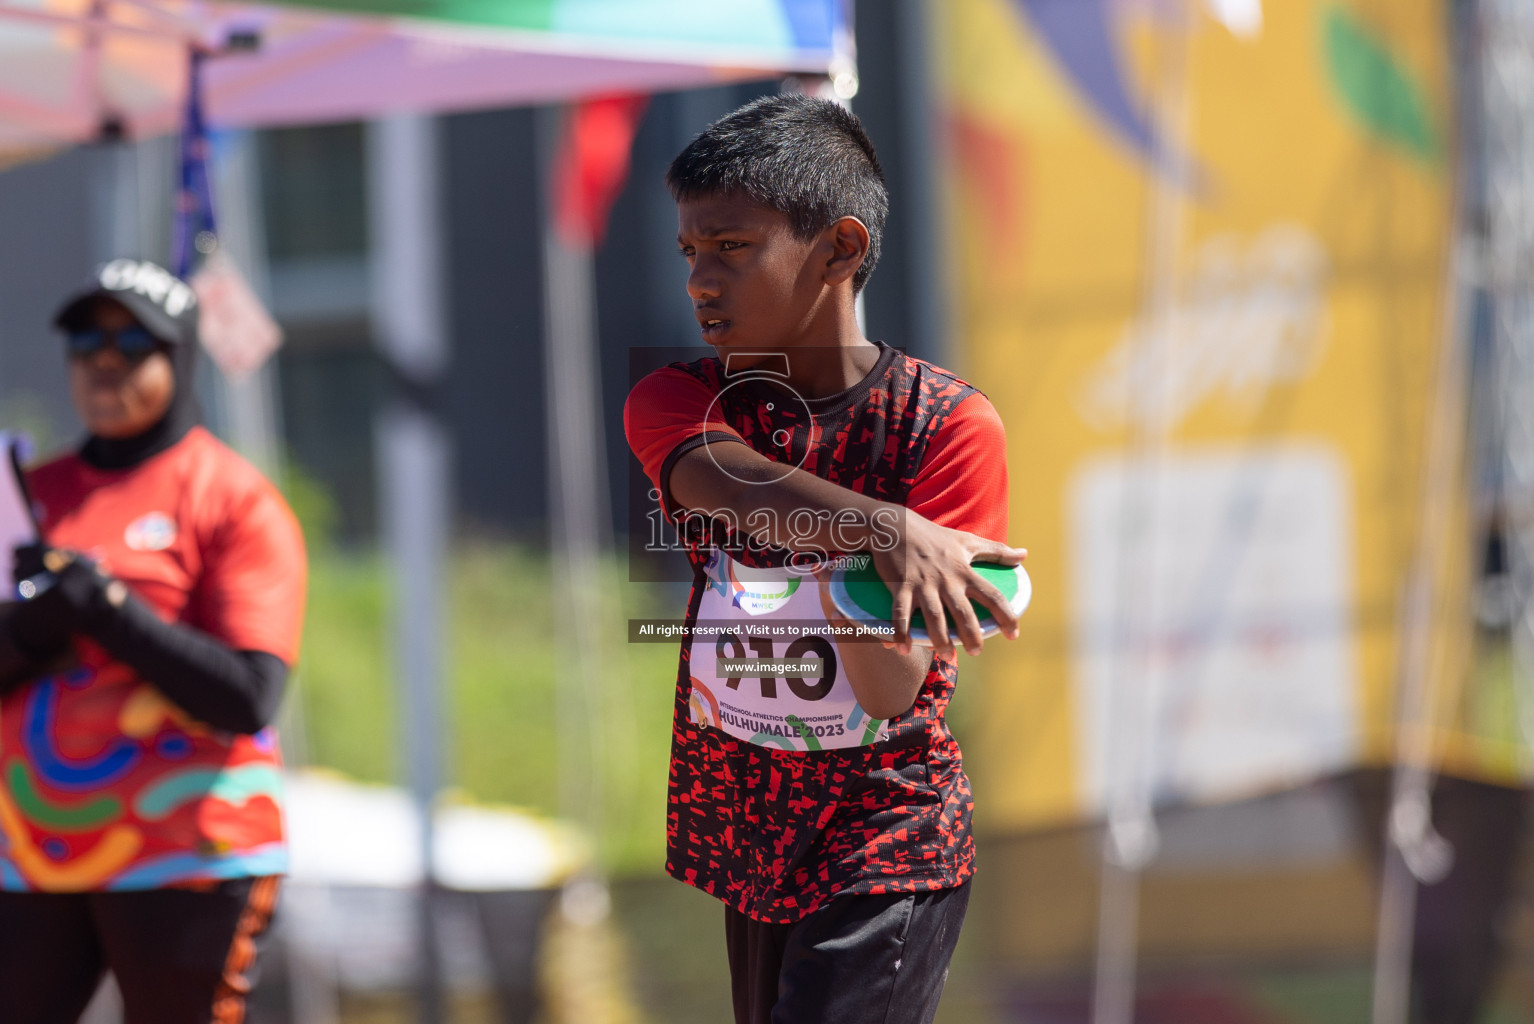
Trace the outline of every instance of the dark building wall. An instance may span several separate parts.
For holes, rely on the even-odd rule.
[[[371,542],[378,530],[373,424],[386,383],[383,367],[372,350],[368,324],[360,315],[349,320],[288,325],[286,346],[278,358],[275,379],[283,412],[281,434],[290,470],[296,469],[321,488],[334,505],[336,539],[353,544]]]
[[[942,339],[935,336],[930,310],[943,281],[932,278],[934,241],[926,238],[928,207],[936,198],[923,193],[931,186],[913,159],[929,160],[933,157],[926,137],[930,127],[912,121],[907,112],[923,103],[927,87],[921,79],[919,54],[912,50],[930,45],[927,39],[910,39],[911,10],[920,0],[860,0],[855,9],[860,89],[852,104],[876,147],[891,195],[891,208],[883,239],[881,260],[864,291],[868,336],[905,350],[911,355],[943,364]]]
[[[549,112],[524,109],[457,115],[444,119],[444,207],[452,361],[442,409],[456,448],[456,506],[462,529],[542,537],[548,509],[546,408],[544,397],[542,242],[539,123]],[[777,90],[775,81],[656,95],[648,106],[635,139],[630,173],[613,206],[604,238],[593,257],[604,444],[614,527],[621,534],[626,528],[626,496],[631,460],[622,429],[622,406],[629,388],[629,349],[701,345],[685,289],[685,264],[675,253],[675,207],[663,184],[664,170],[677,151],[712,120],[756,96]]]
[[[523,533],[541,530],[547,511],[541,248],[534,110],[522,109],[456,115],[443,120],[447,292],[453,353],[445,397],[445,412],[454,440],[458,516],[465,529]]]
[[[45,160],[16,167],[0,175],[0,426],[20,426],[42,436],[36,439],[52,447],[75,442],[79,430],[68,400],[62,345],[51,327],[51,317],[69,290],[83,283],[93,264],[95,243],[89,199],[92,162],[100,155],[89,149],[76,149]]]
[[[903,299],[909,277],[907,236],[910,223],[904,208],[909,192],[900,154],[904,140],[899,115],[899,59],[896,53],[896,5],[888,0],[872,3],[865,1],[855,6],[860,88],[852,103],[876,147],[891,195],[891,207],[883,238],[880,262],[864,291],[867,335],[920,356],[912,347],[911,324]]]

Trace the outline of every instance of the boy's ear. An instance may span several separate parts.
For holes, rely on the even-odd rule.
[[[867,227],[855,216],[843,216],[826,229],[832,248],[832,254],[826,265],[826,283],[833,285],[852,280],[867,254],[870,246],[870,236]]]

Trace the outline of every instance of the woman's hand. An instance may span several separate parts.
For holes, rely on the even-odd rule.
[[[55,550],[44,544],[36,543],[16,546],[12,551],[13,585],[18,585],[25,580],[51,571],[45,562],[45,555]]]
[[[123,604],[127,596],[126,585],[101,572],[94,561],[74,551],[40,545],[25,545],[14,550],[14,561],[17,583],[46,573],[54,578],[40,585],[36,596],[22,602],[9,619],[10,634],[17,647],[35,657],[51,658],[61,650],[74,632],[90,633]]]

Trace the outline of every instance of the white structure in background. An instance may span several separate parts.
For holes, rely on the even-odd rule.
[[[291,860],[289,883],[295,886],[346,886],[412,889],[423,880],[423,820],[409,792],[403,788],[357,783],[323,771],[289,772],[284,785]],[[437,807],[432,816],[432,855],[437,881],[448,889],[475,892],[556,888],[587,863],[589,851],[573,828],[510,809],[448,804]]]
[[[1120,525],[1127,492],[1148,486],[1146,465],[1117,457],[1087,464],[1071,485],[1071,585],[1079,695],[1083,703],[1079,743],[1082,784],[1093,806],[1104,809],[1110,801],[1114,681],[1126,677],[1151,648],[1164,668],[1158,689],[1143,698],[1150,717],[1147,789],[1155,802],[1236,799],[1277,785],[1299,784],[1352,763],[1359,746],[1350,604],[1353,557],[1348,474],[1330,448],[1287,445],[1268,448],[1181,447],[1168,452],[1157,470],[1162,480],[1147,516],[1157,536],[1139,540],[1165,549],[1164,569],[1136,599],[1156,602],[1161,611],[1153,634],[1118,637],[1116,585],[1132,553]]]
[[[539,111],[538,132],[543,254],[545,428],[549,503],[549,536],[556,648],[567,653],[569,672],[556,697],[559,814],[572,821],[580,821],[596,834],[607,797],[601,788],[602,726],[611,679],[604,665],[602,637],[619,629],[614,610],[604,598],[602,553],[613,548],[605,445],[593,249],[585,241],[565,238],[554,223],[557,148],[568,123],[571,107],[553,107]]]
[[[271,302],[267,270],[266,240],[253,132],[230,132],[214,148],[211,171],[218,215],[220,258],[230,260],[256,300],[269,310]],[[219,374],[216,387],[218,419],[233,447],[271,479],[280,481],[282,466],[279,405],[275,383],[276,371],[270,351],[260,354],[257,364],[246,372],[234,375]],[[255,319],[270,318],[264,309],[245,311]]]
[[[459,893],[556,890],[589,863],[588,849],[572,829],[509,809],[450,805],[436,807],[428,832],[413,794],[401,788],[356,783],[321,772],[289,773],[285,793],[292,863],[284,894],[284,935],[292,962],[303,962],[313,976],[331,979],[334,990],[357,991],[396,989],[416,976],[421,959],[417,896],[424,879],[423,847],[429,833],[436,884]],[[474,926],[439,901],[434,919],[444,984],[459,989],[468,981],[485,982],[487,956]]]

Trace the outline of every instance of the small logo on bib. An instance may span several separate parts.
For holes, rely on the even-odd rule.
[[[731,560],[728,566],[729,583],[728,589],[732,604],[752,616],[769,614],[785,606],[800,586],[801,581],[798,577],[790,578],[784,569],[752,569]]]
[[[150,512],[130,523],[125,532],[125,543],[131,549],[137,551],[159,551],[167,549],[175,542],[177,535],[176,525],[166,514],[159,512]]]

